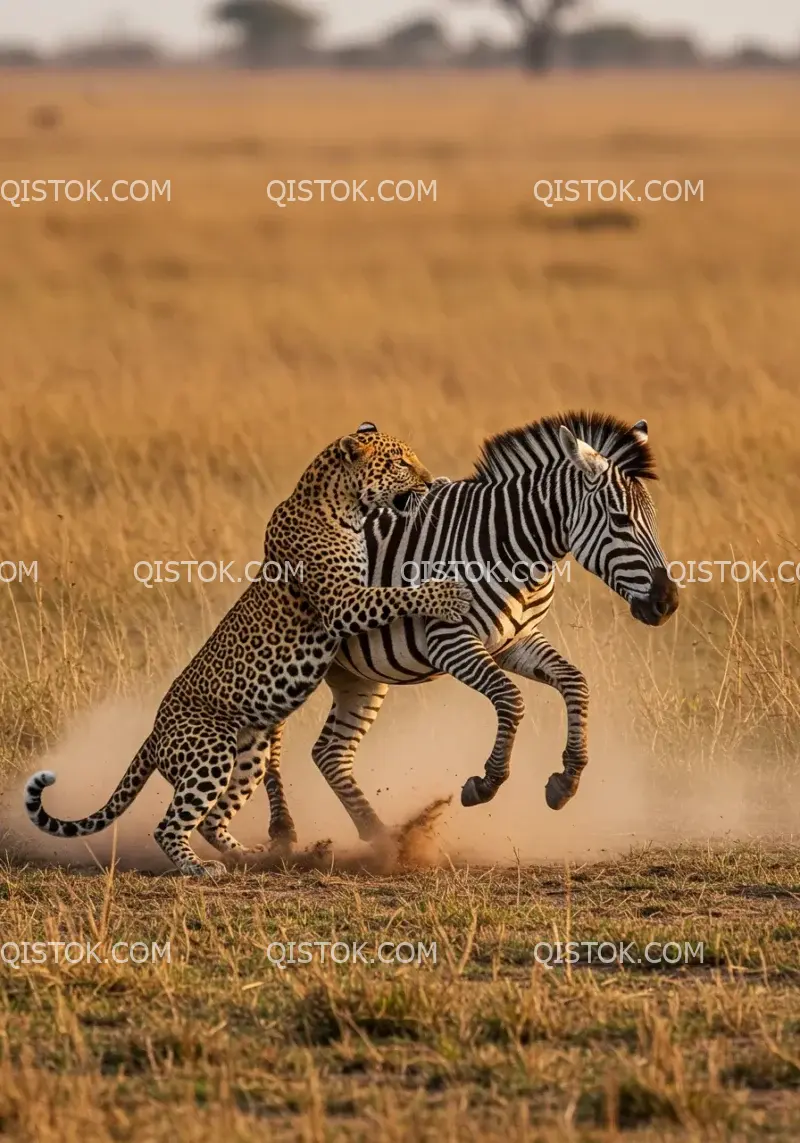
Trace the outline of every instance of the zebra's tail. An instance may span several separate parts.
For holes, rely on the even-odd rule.
[[[63,820],[50,816],[42,805],[42,792],[56,782],[56,775],[50,771],[40,771],[31,776],[25,787],[25,807],[30,821],[41,830],[55,836],[72,838],[94,834],[104,829],[127,809],[139,793],[155,768],[155,753],[149,737],[132,761],[112,795],[101,809],[84,818],[75,820]]]

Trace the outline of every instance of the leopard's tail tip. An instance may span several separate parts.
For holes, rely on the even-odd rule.
[[[25,789],[26,802],[31,799],[40,800],[41,794],[44,789],[54,784],[56,780],[56,774],[46,769],[33,774],[26,784]]]

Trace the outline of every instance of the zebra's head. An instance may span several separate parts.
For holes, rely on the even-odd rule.
[[[559,442],[572,471],[570,505],[565,522],[569,549],[581,565],[600,578],[629,603],[633,617],[653,627],[665,623],[678,607],[679,596],[677,587],[668,574],[666,558],[659,544],[654,503],[641,478],[654,476],[648,454],[642,451],[638,464],[635,457],[637,444],[643,450],[647,442],[647,423],[640,420],[629,432],[627,442],[618,440],[606,456],[562,423],[559,432]]]

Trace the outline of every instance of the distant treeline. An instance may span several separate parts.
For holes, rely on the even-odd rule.
[[[481,37],[466,45],[454,45],[441,22],[431,18],[416,18],[394,27],[378,39],[331,47],[318,45],[319,20],[313,14],[283,0],[227,0],[213,9],[213,17],[234,32],[231,45],[198,58],[175,57],[150,41],[122,36],[106,37],[46,54],[26,45],[0,45],[0,67],[68,66],[72,67],[135,68],[204,65],[259,67],[417,68],[461,68],[486,69],[524,66],[535,69],[652,68],[800,68],[800,50],[782,56],[756,44],[744,44],[725,55],[705,53],[688,35],[663,35],[621,22],[587,24],[572,31],[560,31],[555,21],[531,20],[521,28],[517,42],[499,43]]]

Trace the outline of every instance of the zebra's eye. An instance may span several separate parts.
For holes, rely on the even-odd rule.
[[[630,527],[631,523],[630,517],[627,514],[613,511],[609,514],[611,523],[614,527],[622,529]]]

